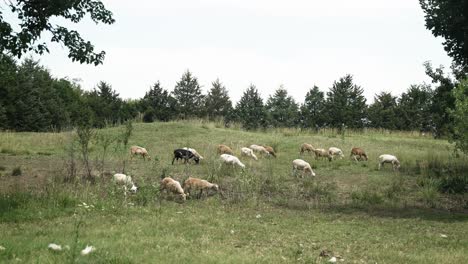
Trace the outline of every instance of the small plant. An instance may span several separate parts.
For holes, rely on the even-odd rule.
[[[434,208],[437,206],[437,202],[440,196],[437,185],[427,184],[426,185],[422,187],[419,193],[421,200],[428,206],[432,208]]]
[[[22,175],[22,171],[20,167],[15,167],[12,171],[12,176],[20,176]]]
[[[4,166],[0,166],[0,171],[5,171],[6,169],[6,167]]]

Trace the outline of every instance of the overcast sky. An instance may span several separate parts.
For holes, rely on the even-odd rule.
[[[103,0],[105,6],[114,13],[116,23],[111,25],[95,25],[89,18],[79,24],[66,24],[79,31],[84,38],[94,43],[97,50],[105,50],[107,54],[103,65],[97,67],[70,62],[66,51],[60,45],[52,45],[50,54],[39,57],[42,63],[57,77],[80,78],[83,89],[92,89],[101,80],[108,82],[124,98],[141,98],[153,83],[159,80],[164,88],[172,91],[183,72],[188,69],[197,77],[205,93],[211,86],[212,81],[219,78],[229,91],[231,98],[236,102],[248,86],[254,84],[265,99],[282,84],[297,101],[302,103],[306,92],[315,84],[323,91],[327,91],[334,81],[346,74],[352,74],[356,83],[364,88],[367,99],[372,103],[375,92],[390,91],[395,95],[405,91],[412,84],[431,81],[424,74],[423,62],[429,60],[436,66],[442,64],[448,68],[451,61],[441,46],[442,39],[434,37],[424,26],[424,15],[417,0],[291,0],[287,1],[267,0],[175,0],[167,1],[143,0],[139,1],[117,0]]]

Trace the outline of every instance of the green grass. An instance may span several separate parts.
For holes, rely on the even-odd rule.
[[[468,233],[467,194],[441,191],[452,174],[463,184],[464,165],[468,163],[467,157],[455,155],[450,144],[443,140],[435,140],[412,133],[378,131],[348,132],[344,138],[329,129],[316,134],[296,129],[277,129],[267,132],[248,132],[237,129],[225,129],[217,124],[198,121],[145,124],[136,124],[129,144],[145,146],[154,160],[135,159],[126,161],[126,173],[131,175],[140,188],[140,192],[125,199],[121,189],[113,185],[109,175],[122,169],[122,160],[128,158],[128,151],[110,145],[104,169],[108,172],[91,184],[78,180],[63,184],[71,133],[0,133],[0,154],[0,165],[6,173],[0,176],[0,245],[6,249],[0,251],[0,262],[48,263],[326,263],[329,258],[320,258],[320,251],[327,249],[344,258],[344,263],[467,263]],[[189,176],[203,178],[219,184],[224,193],[199,200],[193,199],[180,203],[172,198],[159,196],[158,183],[162,174],[182,181]],[[220,143],[230,145],[240,157],[240,148],[252,144],[274,145],[278,155],[277,159],[260,158],[258,162],[241,157],[247,167],[244,171],[223,166],[219,163],[215,148]],[[299,157],[299,146],[305,142],[324,148],[335,146],[344,150],[345,159],[336,161],[316,160],[307,155],[301,157],[312,164],[317,177],[300,179],[291,175],[291,161]],[[185,146],[193,147],[205,157],[200,166],[170,165],[173,150]],[[401,172],[393,172],[389,166],[378,172],[377,156],[384,153],[397,155],[402,163]],[[355,163],[348,158],[350,149],[355,146],[363,147],[369,155],[369,162]],[[91,158],[95,166],[100,159],[101,146],[93,141]],[[49,243],[68,245],[71,249],[53,253],[46,248]],[[98,249],[87,256],[80,256],[79,251],[89,244]],[[112,136],[118,135],[124,127],[116,127],[99,131]],[[21,167],[22,175],[13,177],[8,174],[16,167]],[[81,161],[77,159],[78,175],[83,173]]]

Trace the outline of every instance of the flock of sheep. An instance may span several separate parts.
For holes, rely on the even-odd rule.
[[[219,186],[202,179],[189,177],[182,185],[177,181],[170,177],[166,177],[160,181],[160,192],[169,192],[178,195],[182,200],[186,200],[186,197],[192,195],[197,191],[199,197],[210,191],[219,192]],[[335,147],[331,147],[327,150],[319,148],[314,148],[311,144],[303,143],[300,148],[300,156],[306,152],[315,154],[315,159],[325,158],[331,161],[336,157],[343,158],[343,151]],[[241,147],[241,155],[258,161],[257,155],[261,155],[276,158],[277,156],[274,150],[271,146],[257,145],[250,145],[250,147]],[[186,147],[174,150],[174,154],[172,164],[180,159],[185,163],[189,163],[192,159],[197,165],[203,158],[195,149]],[[244,170],[245,166],[234,154],[233,150],[229,146],[223,145],[217,145],[217,152],[222,162],[232,166],[238,166]],[[316,176],[309,163],[301,159],[296,159],[292,161],[293,174],[297,176],[297,172],[301,171],[301,178],[305,175]],[[133,181],[131,176],[119,173],[113,176],[115,182],[122,185],[126,193],[129,187],[130,192],[135,193],[138,188]],[[400,168],[400,163],[396,156],[388,154],[379,155],[379,171],[386,162],[392,164],[393,169],[396,170]],[[139,146],[132,146],[130,149],[131,157],[140,156],[144,159],[152,160],[147,150]],[[364,160],[368,160],[367,155],[363,149],[355,147],[352,148],[350,157],[357,161]]]

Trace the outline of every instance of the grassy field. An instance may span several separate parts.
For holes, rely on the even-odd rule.
[[[280,129],[267,132],[248,132],[236,129],[225,129],[213,123],[191,122],[135,124],[129,144],[145,146],[153,158],[150,162],[139,159],[129,160],[128,150],[121,147],[115,142],[109,145],[104,153],[104,139],[120,135],[125,128],[117,127],[97,131],[100,140],[91,142],[91,158],[96,179],[93,184],[79,179],[84,171],[72,133],[0,133],[0,262],[41,263],[325,263],[333,256],[344,263],[468,263],[468,198],[466,192],[454,193],[444,175],[455,175],[463,180],[468,170],[468,157],[455,154],[452,146],[446,140],[436,140],[416,134],[379,131],[348,132],[343,136],[330,131],[311,133],[293,129]],[[157,184],[164,175],[182,181],[189,176],[203,178],[219,184],[223,194],[181,202],[171,196],[160,195]],[[216,144],[230,145],[239,157],[241,147],[256,144],[272,145],[278,152],[277,159],[262,157],[257,161],[241,158],[246,165],[246,170],[234,169],[221,165],[215,150]],[[344,150],[346,158],[330,162],[305,155],[301,157],[311,163],[317,177],[300,179],[292,176],[291,161],[299,157],[299,146],[305,142],[324,148],[335,146]],[[185,146],[193,147],[206,158],[199,165],[170,164],[173,150]],[[112,184],[110,175],[123,169],[125,160],[125,173],[133,177],[140,189],[138,193],[125,198],[122,190]],[[400,172],[395,172],[388,166],[379,171],[377,157],[385,153],[397,155],[402,163]],[[365,148],[370,161],[357,163],[349,159],[349,150],[355,146]],[[76,161],[78,177],[65,183],[64,179],[69,175],[71,161]],[[56,243],[70,248],[56,253],[47,249],[48,243]],[[84,257],[78,253],[87,245],[93,245],[97,250]]]

